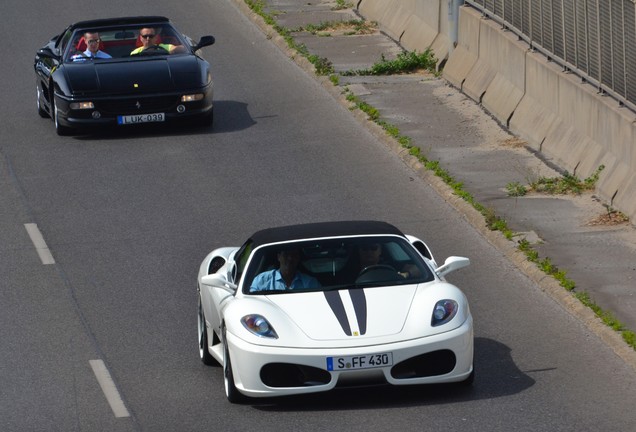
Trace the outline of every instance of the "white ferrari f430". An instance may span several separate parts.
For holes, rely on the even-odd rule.
[[[201,264],[198,275],[198,334],[200,359],[207,365],[219,363],[223,368],[226,395],[230,402],[243,402],[251,397],[268,397],[327,391],[337,387],[351,385],[411,385],[458,382],[473,383],[473,322],[467,299],[461,290],[444,279],[446,274],[470,264],[468,258],[451,256],[439,267],[425,243],[387,223],[374,221],[344,221],[304,224],[266,229],[256,232],[241,247],[221,247],[208,254]]]

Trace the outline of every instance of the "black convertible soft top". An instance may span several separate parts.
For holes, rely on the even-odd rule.
[[[165,23],[170,22],[169,19],[163,16],[137,16],[133,17],[124,17],[90,20],[77,22],[69,26],[69,29],[73,30],[78,28],[82,29],[87,28],[97,28],[121,25],[135,24],[158,23]]]
[[[397,228],[389,223],[378,221],[339,221],[335,222],[323,222],[293,225],[270,228],[258,231],[251,236],[254,247],[266,244],[288,241],[314,238],[338,236],[371,235],[398,235],[404,237],[404,234]]]

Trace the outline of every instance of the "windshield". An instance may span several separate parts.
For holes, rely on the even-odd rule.
[[[127,58],[137,56],[178,54],[187,51],[187,44],[182,36],[169,24],[154,25],[120,26],[116,28],[80,29],[75,31],[67,48],[64,57],[66,62],[106,61],[113,59]]]
[[[267,246],[255,250],[243,282],[243,292],[253,294],[331,290],[420,283],[435,280],[432,272],[421,256],[407,240],[396,236],[365,236],[347,238],[318,240],[289,243]]]

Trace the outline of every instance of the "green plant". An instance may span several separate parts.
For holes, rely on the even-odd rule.
[[[316,74],[323,76],[333,74],[334,70],[332,63],[329,59],[322,57],[317,56],[319,55],[310,55],[306,58],[315,66]]]
[[[595,189],[594,188],[599,178],[601,171],[605,168],[604,165],[600,165],[594,173],[586,179],[582,180],[566,171],[562,177],[555,177],[549,178],[545,177],[541,177],[530,184],[531,188],[536,191],[551,194],[566,194],[571,193],[576,194],[580,194],[584,191]]]
[[[434,55],[430,49],[422,53],[418,53],[415,51],[403,51],[393,60],[389,60],[382,54],[379,62],[377,62],[368,69],[345,72],[346,75],[386,75],[411,72],[418,69],[424,69],[434,73],[436,62]]]
[[[325,36],[330,36],[329,31],[333,31],[341,29],[345,29],[344,33],[345,35],[366,34],[373,32],[377,27],[377,23],[363,20],[357,20],[338,21],[325,21],[318,24],[310,24],[289,30],[292,32],[300,32],[305,31],[314,35]]]
[[[527,192],[527,190],[525,186],[518,182],[511,182],[506,185],[506,189],[508,194],[508,196],[516,197],[525,196]]]
[[[352,4],[348,2],[345,0],[336,0],[336,5],[331,8],[333,10],[339,10],[346,9],[352,7]]]

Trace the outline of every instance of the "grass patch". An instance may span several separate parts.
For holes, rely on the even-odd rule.
[[[523,196],[531,191],[553,195],[559,195],[572,194],[579,195],[584,192],[594,189],[602,171],[604,170],[605,166],[601,164],[592,175],[582,180],[566,171],[561,177],[540,177],[536,180],[530,182],[527,187],[518,182],[512,182],[505,186],[509,196],[516,197]]]
[[[350,8],[353,6],[352,3],[348,2],[345,0],[336,0],[336,5],[331,8],[331,10],[341,10]]]
[[[328,21],[317,24],[309,24],[290,30],[293,32],[300,32],[305,31],[314,35],[325,36],[330,36],[331,33],[340,32],[345,35],[354,35],[374,33],[377,29],[378,25],[376,21],[354,20],[338,21]]]
[[[601,173],[605,167],[601,164],[592,175],[581,181],[576,175],[565,172],[563,176],[550,178],[542,177],[530,184],[531,189],[535,191],[550,194],[577,194],[581,194],[582,192],[594,189]]]
[[[505,186],[507,191],[508,196],[515,197],[525,196],[527,194],[527,190],[525,186],[518,182],[512,182]]]
[[[403,51],[393,60],[389,60],[382,54],[379,62],[377,62],[368,69],[359,70],[344,72],[343,75],[353,76],[354,75],[385,75],[409,73],[418,70],[426,70],[435,74],[436,60],[432,51],[429,49],[422,53],[418,53],[415,51]]]
[[[636,335],[633,331],[626,329],[624,325],[611,313],[600,308],[594,301],[590,299],[589,294],[585,292],[576,292],[575,297],[582,303],[593,311],[603,322],[603,323],[611,328],[615,331],[621,334],[624,341],[631,347],[636,350]]]

